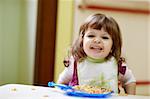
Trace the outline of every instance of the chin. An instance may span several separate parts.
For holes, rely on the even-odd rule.
[[[92,56],[92,58],[97,59],[104,59],[104,57],[94,56]]]

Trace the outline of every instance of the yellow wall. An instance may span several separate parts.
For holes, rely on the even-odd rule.
[[[66,56],[67,50],[69,47],[71,43],[73,27],[73,17],[74,9],[73,11],[74,4],[74,0],[58,0],[58,7],[57,22],[57,29],[56,42],[56,46],[55,61],[55,66],[54,81],[57,81],[59,75],[64,68],[63,61],[64,57]]]

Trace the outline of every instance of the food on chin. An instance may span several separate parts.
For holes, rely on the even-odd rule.
[[[77,85],[72,87],[75,88],[73,89],[80,91],[92,94],[103,94],[107,93],[112,92],[112,90],[107,88],[100,87],[87,85]]]

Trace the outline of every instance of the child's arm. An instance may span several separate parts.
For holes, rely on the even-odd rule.
[[[63,84],[68,85],[69,82],[65,80],[58,80],[57,83],[59,84]]]
[[[69,68],[70,67],[66,67],[63,72],[59,75],[59,77],[57,81],[57,83],[62,84],[69,84],[70,81],[72,77],[72,73]]]
[[[136,80],[132,72],[127,66],[127,65],[123,63],[123,66],[126,66],[126,70],[125,75],[124,74],[122,78],[123,84],[123,86],[127,94],[131,94],[135,95],[136,93]]]
[[[124,89],[121,81],[118,81],[118,95],[124,96],[125,95],[126,95],[125,89]]]
[[[74,61],[72,57],[71,57],[67,68],[66,66],[65,69],[63,71],[59,76],[58,81],[57,79],[57,83],[64,84],[69,84],[69,83],[72,78],[74,66],[74,63],[73,65]]]
[[[130,83],[126,85],[125,84],[125,89],[128,95],[129,94],[135,95],[136,93],[136,84],[137,83],[134,82]]]

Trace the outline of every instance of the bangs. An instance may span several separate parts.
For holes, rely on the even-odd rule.
[[[112,26],[112,22],[106,17],[101,17],[97,18],[93,18],[91,21],[87,22],[86,26],[87,25],[86,27],[88,28],[86,29],[90,28],[98,30],[101,30],[103,27],[104,31],[105,31],[109,33],[111,35],[113,31],[114,30]]]
[[[90,21],[89,21],[87,25],[88,25],[88,28],[93,28],[94,29],[101,30],[101,29],[104,25],[104,17],[102,18],[94,18]]]

